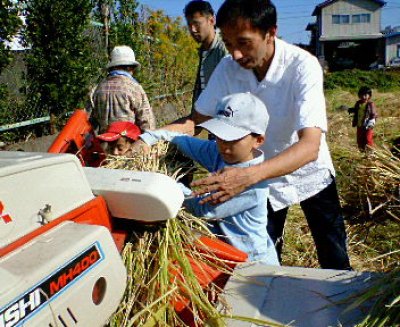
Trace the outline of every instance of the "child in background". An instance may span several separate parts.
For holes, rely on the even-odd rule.
[[[372,94],[372,90],[368,87],[364,86],[359,89],[358,94],[359,99],[356,103],[354,107],[349,109],[349,113],[354,114],[353,119],[352,126],[357,128],[357,140],[358,148],[363,151],[365,150],[367,146],[371,147],[374,145],[373,136],[374,136],[373,129],[375,125],[377,116],[376,106],[371,100]]]
[[[228,167],[247,167],[261,163],[264,159],[264,153],[258,148],[264,143],[266,130],[269,118],[265,104],[255,96],[249,93],[237,93],[225,97],[217,103],[217,116],[199,125],[215,135],[216,141],[204,140],[167,130],[147,131],[139,137],[150,146],[160,140],[165,140],[177,145],[178,149],[186,155],[200,164],[210,172],[215,172]],[[210,219],[211,231],[227,242],[248,254],[250,261],[260,261],[272,265],[279,265],[277,254],[273,243],[267,232],[267,208],[268,186],[267,182],[263,181],[249,188],[235,197],[221,204],[213,205],[207,203],[201,204],[202,197],[193,197],[191,190],[181,184],[185,197],[184,206],[194,215]]]
[[[132,147],[135,141],[138,140],[141,131],[138,126],[131,122],[123,121],[118,121],[110,124],[106,132],[102,134],[97,136],[97,138],[104,142],[107,142],[106,150],[108,154],[123,156],[128,156],[128,157],[132,155]]]

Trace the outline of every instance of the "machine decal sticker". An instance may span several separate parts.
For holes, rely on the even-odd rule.
[[[101,261],[105,258],[100,246],[97,242],[75,257],[22,295],[0,309],[0,327],[9,327],[20,326],[40,310],[47,304],[56,298]]]
[[[3,212],[4,208],[4,206],[2,202],[0,200],[0,221],[2,221],[7,224],[8,223],[12,222],[12,219],[10,215],[6,213]]]

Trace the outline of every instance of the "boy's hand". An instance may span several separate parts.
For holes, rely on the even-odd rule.
[[[372,129],[375,125],[375,119],[370,119],[369,121],[368,119],[366,126],[365,125],[366,129]]]
[[[196,187],[196,186],[201,188],[192,192],[196,196],[203,195],[210,192],[211,194],[203,199],[200,203],[202,204],[210,201],[212,204],[216,204],[224,202],[230,199],[234,196],[242,192],[252,184],[245,168],[226,168],[221,171],[211,175],[208,177],[192,182],[190,186]]]
[[[139,139],[133,143],[131,150],[133,153],[142,151],[146,154],[148,154],[150,151],[151,147],[143,141],[140,139]]]

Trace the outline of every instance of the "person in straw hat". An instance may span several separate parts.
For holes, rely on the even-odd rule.
[[[99,125],[99,133],[105,132],[110,124],[116,121],[129,121],[135,124],[142,130],[155,129],[156,125],[155,121],[155,117],[147,96],[142,87],[133,76],[134,72],[140,67],[140,63],[136,61],[134,51],[128,46],[123,45],[119,46],[115,46],[111,53],[111,60],[107,66],[108,72],[107,77],[98,84],[94,89],[90,98],[90,102],[87,106],[86,109]]]

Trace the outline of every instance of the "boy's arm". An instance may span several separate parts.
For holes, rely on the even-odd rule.
[[[218,159],[218,154],[215,143],[207,140],[204,140],[183,134],[166,130],[158,130],[154,131],[147,131],[139,137],[147,144],[150,145],[156,144],[159,140],[164,140],[175,144],[180,151],[188,157],[194,160],[204,167],[209,171],[214,171],[219,168],[217,167]]]
[[[370,102],[371,107],[369,119],[376,119],[378,116],[376,106],[374,102]]]
[[[259,203],[256,190],[253,189],[245,191],[225,202],[217,205],[212,205],[208,203],[200,204],[202,197],[193,197],[190,189],[181,184],[180,185],[185,195],[184,207],[191,213],[196,216],[200,217],[204,217],[208,219],[218,219],[228,217],[250,209],[254,207]]]
[[[206,116],[194,111],[188,116],[180,118],[171,123],[167,125],[162,127],[162,130],[167,130],[167,131],[190,135],[195,135],[195,129],[196,125],[201,123],[211,118],[211,117]],[[137,151],[141,149],[149,150],[149,145],[153,145],[148,143],[140,139],[135,142],[133,147],[133,151]]]

